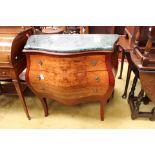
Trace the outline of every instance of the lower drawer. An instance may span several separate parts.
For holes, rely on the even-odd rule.
[[[108,90],[110,85],[109,80],[109,75],[107,71],[98,71],[81,73],[71,74],[66,75],[50,73],[50,72],[30,71],[29,74],[29,83],[32,88],[36,92],[40,94],[44,94],[46,96],[50,96],[56,98],[70,99],[81,98],[89,96],[103,95],[102,96],[106,94]]]
[[[10,69],[6,69],[0,68],[0,77],[1,79],[6,78],[10,78],[11,76],[11,74]]]
[[[70,73],[66,74],[68,73],[61,74],[49,72],[43,71],[36,71],[30,70],[29,75],[30,84],[34,86],[33,87],[43,86],[47,88],[50,87],[57,87],[68,88],[72,87],[72,88],[76,87],[82,88],[80,87],[95,86],[108,86],[109,84],[109,76],[108,71],[98,71],[88,72]]]

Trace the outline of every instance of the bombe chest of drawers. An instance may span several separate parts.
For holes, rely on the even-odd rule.
[[[15,85],[15,87],[16,91],[20,99],[23,104],[24,110],[28,118],[30,119],[25,101],[23,94],[22,89],[19,78],[19,76],[26,67],[26,58],[24,53],[22,53],[22,51],[27,40],[30,35],[33,34],[33,31],[31,27],[11,26],[0,26],[0,81],[3,81],[3,83],[7,81],[13,82],[14,86],[12,85],[8,85],[0,84],[0,94],[11,94],[15,92],[12,91]]]
[[[26,80],[29,86],[33,91],[40,99],[42,103],[44,108],[45,116],[49,115],[46,100],[46,98],[51,98],[61,103],[68,105],[72,105],[87,101],[98,101],[100,104],[100,112],[101,120],[104,120],[104,108],[107,101],[110,97],[114,89],[115,77],[116,72],[118,64],[117,59],[117,53],[115,50],[114,46],[118,38],[118,35],[76,35],[69,35],[66,34],[62,35],[34,35],[29,38],[27,43],[23,51],[26,53],[27,65]]]

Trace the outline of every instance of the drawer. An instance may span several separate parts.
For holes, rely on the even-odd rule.
[[[96,90],[97,87],[107,90],[109,86],[109,76],[107,71],[103,71],[87,72],[72,73],[66,74],[58,74],[49,72],[41,71],[43,72],[30,70],[29,75],[29,81],[31,85],[36,91],[40,90],[44,93],[47,92],[51,93],[55,90],[53,89],[60,89],[65,92],[67,90],[79,90],[79,91],[84,88],[91,88],[95,88],[95,90],[93,89],[94,93],[98,91],[99,90]]]
[[[67,57],[63,57],[45,56],[35,55],[31,55],[30,57],[31,69],[34,70],[43,70],[52,72],[57,73],[68,71],[71,72],[79,72],[90,71],[103,70],[107,70],[105,60],[105,55],[93,55],[85,56]]]
[[[110,86],[109,80],[109,76],[108,71],[102,71],[86,72],[70,73],[66,74],[54,73],[43,71],[36,71],[30,70],[29,75],[29,83],[34,90],[39,94],[41,95],[41,94],[50,98],[55,99],[58,101],[73,100],[79,99],[87,97],[98,96],[102,96],[104,97],[108,91]]]
[[[0,68],[0,77],[5,78],[6,77],[7,78],[11,77],[11,74],[10,69],[4,69]]]

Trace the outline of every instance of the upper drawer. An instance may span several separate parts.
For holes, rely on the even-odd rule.
[[[68,71],[69,72],[77,72],[90,71],[103,70],[107,70],[106,67],[105,59],[105,55],[95,55],[70,57],[57,57],[49,55],[30,55],[31,70],[43,70],[52,72],[57,73]]]

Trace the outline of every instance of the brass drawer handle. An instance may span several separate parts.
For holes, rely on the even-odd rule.
[[[43,64],[42,60],[37,60],[37,62],[41,67]]]
[[[45,79],[43,75],[44,74],[39,74],[37,77],[38,80],[44,80]]]
[[[91,60],[90,62],[94,67],[97,63],[97,61],[95,60]]]
[[[100,77],[98,76],[96,76],[95,79],[96,81],[100,81]]]

